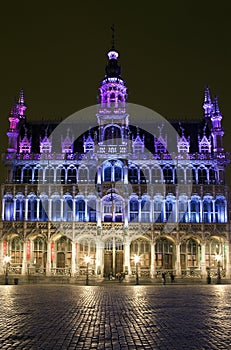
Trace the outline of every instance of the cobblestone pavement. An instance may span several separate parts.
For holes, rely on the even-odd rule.
[[[111,349],[116,350],[123,349],[192,350],[218,350],[231,349],[231,285],[179,286],[175,285],[157,286],[131,286],[116,283],[112,285],[100,286],[50,285],[37,285],[0,286],[0,349],[32,350],[37,349],[49,350],[70,349]]]

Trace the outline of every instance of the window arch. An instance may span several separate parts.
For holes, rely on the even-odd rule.
[[[173,183],[173,172],[171,167],[167,165],[163,168],[163,174],[165,182],[166,183]]]
[[[200,221],[200,205],[199,196],[193,196],[191,197],[190,206],[190,221],[192,222],[199,223]]]
[[[37,220],[37,196],[33,193],[31,193],[28,197],[28,205],[27,220],[29,221],[33,221]]]
[[[82,166],[78,168],[78,182],[81,183],[86,182],[84,183],[88,182],[88,169],[84,166]]]
[[[15,217],[16,221],[22,221],[24,220],[25,212],[25,200],[24,196],[20,193],[19,192],[16,196],[16,210],[15,215],[16,213]]]
[[[77,176],[77,172],[75,167],[74,166],[70,166],[67,170],[67,183],[70,183],[75,184],[76,182]]]
[[[226,211],[227,211],[226,205],[226,201],[224,197],[225,196],[217,196],[215,202],[215,221],[219,223],[225,223],[227,220],[227,215]]]
[[[43,192],[40,196],[39,207],[39,221],[46,221],[44,222],[48,221],[48,196],[44,193]]]
[[[72,196],[68,193],[67,192],[64,196],[64,202],[63,215],[63,219],[66,221],[72,221],[73,219],[73,201]]]
[[[37,165],[34,169],[33,182],[36,183],[43,183],[43,171],[44,169],[39,165]]]
[[[87,207],[88,217],[89,222],[96,222],[96,198],[92,197],[94,198],[90,198],[87,203]]]
[[[62,217],[61,219],[61,200],[59,195],[58,194],[54,194],[54,196],[53,194],[51,198],[52,200],[52,220],[55,221],[61,221]]]
[[[137,167],[133,166],[131,166],[130,168],[129,166],[128,173],[128,179],[130,183],[138,183],[138,171]]]
[[[192,166],[188,166],[190,167],[187,167],[185,171],[186,181],[188,183],[196,183],[196,172],[195,168],[192,167]]]
[[[185,196],[181,196],[179,199],[178,208],[179,218],[179,222],[188,222],[188,204],[187,197]]]
[[[171,195],[170,195],[166,197],[165,206],[165,213],[166,221],[173,222],[175,222],[175,197]]]
[[[132,197],[129,202],[130,219],[130,222],[138,222],[139,208],[139,203],[137,198],[133,197]]]
[[[207,179],[208,181],[207,176],[207,169],[204,167],[199,167],[198,170],[198,183],[200,184],[204,184],[208,182]]]
[[[85,221],[85,201],[83,197],[78,196],[76,199],[75,214],[76,220],[81,222]]]
[[[14,202],[13,195],[9,193],[4,196],[3,204],[4,202],[4,220],[8,221],[12,221],[14,218]]]
[[[66,168],[65,170],[64,166],[59,166],[56,170],[56,183],[60,183],[63,184],[65,183],[66,175]]]
[[[174,265],[173,256],[174,248],[173,243],[172,241],[166,238],[161,238],[156,241],[156,249],[155,247],[156,253],[156,267],[160,269],[173,269],[173,263]]]
[[[155,166],[155,167],[151,169],[151,177],[153,185],[154,183],[158,183],[162,182],[163,178],[162,177],[162,171],[160,167]]]
[[[147,196],[143,196],[141,200],[141,222],[150,222],[150,208],[151,210],[150,198]]]
[[[112,194],[105,196],[103,199],[103,221],[108,222],[121,222],[123,221],[124,207],[123,199],[119,196],[114,194]]]
[[[29,166],[27,166],[22,169],[23,177],[23,183],[31,183],[32,181],[32,168]]]
[[[163,222],[163,197],[159,195],[158,197],[158,195],[154,197],[153,208],[153,221],[156,222]]]
[[[22,264],[23,256],[23,244],[19,237],[15,237],[11,240],[10,245],[10,249],[11,263],[14,264]]]
[[[203,202],[203,222],[208,223],[213,222],[213,206],[212,197],[210,196],[205,196]]]
[[[150,178],[149,169],[148,167],[144,167],[140,168],[140,183],[148,183],[150,182]]]
[[[49,166],[45,168],[45,177],[44,179],[46,183],[54,183],[54,168],[51,166]]]

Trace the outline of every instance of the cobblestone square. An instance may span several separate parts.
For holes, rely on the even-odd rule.
[[[74,349],[111,349],[115,350],[126,349],[191,350],[222,350],[231,348],[231,322],[230,311],[231,285],[205,285],[201,286],[189,285],[130,286],[123,284],[113,284],[104,286],[47,285],[37,285],[0,286],[1,303],[0,308],[0,349],[32,350],[39,349],[45,350]]]

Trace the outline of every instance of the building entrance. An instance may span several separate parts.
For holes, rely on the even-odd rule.
[[[122,241],[119,240],[114,237],[110,239],[109,239],[105,242],[104,261],[104,276],[107,277],[112,272],[114,276],[119,272],[123,272],[123,263],[124,255]]]

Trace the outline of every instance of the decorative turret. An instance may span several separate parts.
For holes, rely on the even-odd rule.
[[[136,138],[132,137],[132,145],[133,153],[135,154],[139,153],[143,153],[144,151],[144,145],[145,147],[144,140],[144,135],[141,139],[139,132],[139,128],[137,126],[137,134]]]
[[[215,153],[219,153],[224,151],[223,145],[222,138],[224,134],[224,131],[221,125],[222,115],[219,108],[218,102],[218,98],[216,97],[215,96],[213,105],[214,105],[212,117],[211,116],[212,127],[213,147]]]
[[[52,136],[48,137],[48,128],[45,130],[45,134],[44,138],[40,137],[40,153],[51,153],[52,149]]]
[[[85,139],[85,135],[83,141],[84,153],[91,152],[89,151],[94,152],[94,141],[91,135],[90,130],[89,128],[89,133],[87,139]]]
[[[28,133],[26,128],[24,125],[25,134],[24,132],[24,137],[20,140],[19,145],[19,153],[31,153],[31,137],[28,136]]]
[[[210,91],[208,85],[205,89],[204,98],[203,109],[204,107],[204,117],[206,118],[210,118],[212,116],[213,110],[213,105],[210,95]]]
[[[202,139],[199,134],[198,137],[198,144],[199,152],[202,153],[211,153],[211,136],[207,137],[206,134],[206,126],[207,126],[206,124],[203,130],[203,134]]]
[[[24,113],[27,108],[25,104],[24,97],[24,92],[22,88],[20,91],[20,94],[17,106],[18,110],[18,112],[20,119],[25,119],[25,117]]]
[[[161,152],[166,153],[167,149],[167,137],[165,134],[165,139],[162,134],[162,130],[164,126],[164,124],[160,125],[162,126],[158,126],[159,130],[159,135],[158,137],[154,136],[154,141],[155,153],[159,153]]]
[[[181,153],[179,152],[184,152],[189,153],[190,143],[190,137],[186,138],[184,134],[184,128],[180,126],[181,132],[182,132],[182,136],[180,138],[177,133],[177,144],[178,152]]]
[[[70,135],[70,130],[68,127],[67,132],[67,134],[65,138],[63,140],[63,136],[61,136],[62,153],[73,153],[74,140],[74,136],[73,134],[71,138]]]

